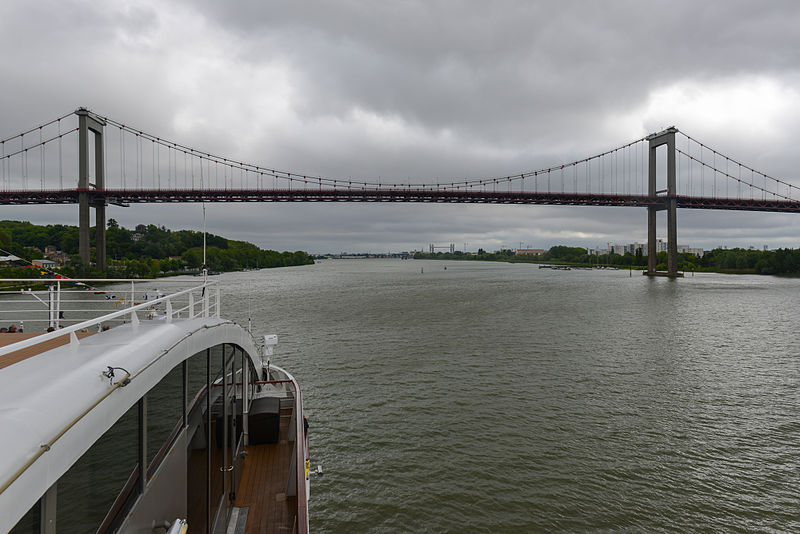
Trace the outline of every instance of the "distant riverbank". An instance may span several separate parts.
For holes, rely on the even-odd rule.
[[[66,277],[128,278],[152,278],[199,273],[203,267],[203,233],[189,230],[174,231],[161,226],[139,224],[132,230],[121,227],[114,219],[109,219],[106,234],[106,244],[108,268],[100,272],[92,265],[83,265],[78,254],[78,227],[63,225],[37,225],[23,221],[0,221],[0,255],[6,259],[0,265],[0,278],[27,278],[52,277],[59,274]],[[212,234],[206,234],[205,267],[212,272],[225,272],[313,264],[314,260],[305,251],[281,252],[261,248],[251,243],[233,240]]]
[[[800,249],[759,250],[735,248],[736,249],[715,249],[700,255],[678,253],[678,270],[685,272],[705,272],[727,274],[746,274],[777,275],[793,277],[800,276]],[[643,270],[647,268],[647,256],[642,255],[641,250],[635,254],[627,253],[623,255],[616,254],[590,255],[586,249],[578,247],[554,246],[542,255],[518,255],[512,249],[489,253],[479,249],[478,253],[457,252],[449,253],[415,253],[414,259],[432,259],[462,261],[487,261],[562,265],[574,267],[599,267]],[[667,252],[659,252],[657,256],[657,270],[666,270]]]

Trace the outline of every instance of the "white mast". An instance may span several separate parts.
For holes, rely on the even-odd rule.
[[[203,212],[203,271],[204,283],[207,279],[207,275],[206,252],[206,210],[205,203],[202,204]]]

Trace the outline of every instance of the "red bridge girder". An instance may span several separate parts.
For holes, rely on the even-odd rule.
[[[550,193],[459,190],[409,189],[319,189],[307,188],[303,189],[283,189],[189,190],[183,189],[99,190],[91,189],[87,191],[93,204],[104,202],[125,204],[140,203],[227,202],[390,202],[520,204],[594,206],[641,207],[655,206],[664,207],[669,196],[650,197],[646,196],[584,193]],[[800,213],[800,201],[676,196],[677,206],[681,208],[694,209],[760,211]],[[0,205],[77,204],[80,189],[63,190],[28,190],[0,191]]]

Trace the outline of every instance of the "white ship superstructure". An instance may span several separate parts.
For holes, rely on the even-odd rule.
[[[182,289],[166,292],[151,289],[154,281],[66,280],[3,280],[10,288],[0,293],[0,326],[24,323],[23,333],[0,333],[0,532],[180,532],[239,532],[308,532],[308,447],[301,395],[296,379],[264,358],[277,340],[272,336],[256,341],[247,330],[222,317],[218,285],[210,282],[187,281]],[[171,279],[168,286],[182,285]]]

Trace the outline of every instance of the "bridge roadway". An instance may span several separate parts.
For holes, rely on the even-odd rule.
[[[80,192],[87,192],[92,205],[144,203],[219,202],[396,202],[518,204],[597,206],[640,207],[665,208],[669,198],[676,198],[677,208],[800,213],[800,201],[763,199],[695,197],[677,195],[673,197],[662,195],[657,196],[580,193],[459,190],[443,189],[423,189],[307,188],[293,189],[177,189],[99,190],[95,189],[41,190],[18,190],[0,191],[0,205],[78,204]]]

